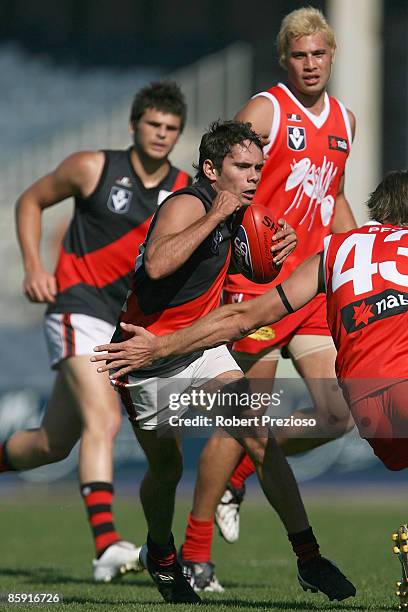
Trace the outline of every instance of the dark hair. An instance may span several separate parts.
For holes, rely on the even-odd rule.
[[[198,164],[193,166],[197,171],[196,178],[203,178],[205,175],[203,171],[203,165],[206,159],[210,159],[213,163],[217,171],[221,171],[223,160],[231,151],[233,146],[248,141],[255,144],[262,152],[262,143],[259,135],[252,130],[250,123],[246,123],[228,120],[230,121],[216,121],[211,124],[208,131],[202,137],[199,149],[199,159]]]
[[[367,204],[370,219],[383,223],[395,225],[408,225],[408,170],[393,171],[388,173],[377,187],[370,195]]]
[[[138,122],[145,111],[149,108],[178,116],[181,120],[181,131],[183,130],[186,120],[187,108],[184,96],[180,88],[176,82],[170,81],[159,81],[150,83],[137,92],[133,100],[130,113],[130,121],[134,123]]]

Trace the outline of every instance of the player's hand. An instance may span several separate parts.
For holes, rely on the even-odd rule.
[[[238,211],[245,204],[242,204],[237,196],[227,191],[220,191],[217,195],[213,202],[210,212],[218,217],[220,222],[225,220],[232,214]]]
[[[121,329],[132,337],[119,343],[112,343],[98,346],[94,348],[94,352],[101,353],[90,358],[90,362],[105,362],[105,364],[97,368],[98,373],[114,370],[109,377],[114,380],[134,370],[151,365],[155,359],[155,355],[158,344],[158,337],[141,327],[130,324],[120,323]]]
[[[294,250],[297,244],[297,235],[294,229],[281,217],[278,221],[278,225],[282,228],[276,232],[272,238],[276,243],[271,249],[272,253],[276,254],[273,259],[274,263],[277,265],[282,265],[285,260]]]
[[[57,292],[57,282],[55,276],[51,274],[42,268],[37,268],[37,269],[26,273],[23,284],[24,293],[30,302],[43,303],[45,302],[50,303],[54,303]]]

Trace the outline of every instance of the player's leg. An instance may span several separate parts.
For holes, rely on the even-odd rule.
[[[0,461],[0,471],[5,471],[9,469],[18,471],[30,469],[62,460],[67,457],[80,436],[81,430],[81,424],[79,416],[75,409],[73,396],[63,374],[58,372],[42,422],[39,428],[23,431],[16,431],[2,446],[2,461]]]
[[[182,453],[180,439],[169,427],[169,419],[173,414],[169,409],[169,388],[182,393],[187,389],[190,373],[188,368],[178,373],[180,380],[170,376],[163,380],[157,378],[137,379],[129,377],[129,386],[117,386],[138,440],[146,456],[148,466],[140,488],[140,496],[148,528],[147,541],[140,551],[140,562],[149,572],[155,584],[165,601],[171,603],[197,603],[201,600],[196,594],[183,574],[182,569],[177,560],[177,555],[172,530],[172,526],[176,489],[182,474]]]
[[[215,514],[215,521],[223,538],[231,544],[239,539],[240,521],[240,509],[244,498],[246,479],[256,472],[251,458],[247,453],[241,452],[240,458],[232,474],[217,506]],[[233,355],[239,365],[248,378],[260,381],[263,392],[271,394],[273,390],[274,380],[280,355],[279,348],[263,349],[262,353],[246,352],[246,348],[253,352],[257,346],[257,340],[249,338],[234,344]]]
[[[75,408],[82,424],[82,431],[79,454],[79,478],[82,496],[86,509],[95,546],[96,557],[93,562],[94,580],[107,582],[128,571],[139,571],[139,549],[130,542],[123,541],[115,526],[112,507],[114,494],[113,483],[113,447],[114,439],[119,430],[121,422],[120,406],[117,395],[110,384],[108,374],[98,374],[94,364],[90,363],[88,355],[81,355],[65,359],[60,365],[60,369],[74,399]]]
[[[300,375],[305,381],[313,401],[314,410],[296,411],[291,415],[295,418],[315,418],[316,425],[313,429],[313,437],[305,437],[305,428],[292,426],[289,438],[286,431],[276,432],[279,442],[287,456],[303,452],[322,445],[347,433],[354,427],[354,422],[337,381],[335,370],[336,351],[331,337],[314,335],[296,335],[289,344],[289,349],[295,366]]]

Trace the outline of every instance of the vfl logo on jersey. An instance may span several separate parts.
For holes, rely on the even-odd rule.
[[[221,231],[217,228],[213,233],[211,243],[210,250],[212,254],[217,255],[219,252],[219,246],[223,239],[223,237]]]
[[[328,139],[329,149],[344,152],[342,153],[347,153],[348,151],[348,143],[347,139],[341,137],[330,135],[329,134]]]
[[[288,134],[288,147],[293,150],[298,151],[303,151],[306,147],[306,135],[305,128],[301,127],[287,126]]]
[[[401,292],[394,289],[389,289],[378,294],[350,304],[341,309],[341,313],[342,321],[347,333],[353,332],[363,328],[367,325],[379,320],[408,311],[408,293]]]
[[[301,115],[293,113],[287,113],[287,119],[288,121],[299,122],[301,121]]]
[[[157,206],[159,207],[163,202],[163,201],[173,192],[162,189],[158,191],[159,192],[157,200]]]
[[[111,189],[107,205],[110,210],[115,213],[122,214],[126,214],[129,210],[132,197],[132,192],[128,190],[121,187],[113,186]]]
[[[232,244],[232,255],[240,272],[250,279],[253,275],[253,270],[248,239],[245,229],[240,224]]]
[[[120,177],[116,179],[116,183],[125,187],[131,187],[132,185],[131,181],[129,177],[123,176],[125,177]]]

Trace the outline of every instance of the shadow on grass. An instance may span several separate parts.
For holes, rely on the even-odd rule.
[[[8,568],[0,567],[0,576],[6,576],[24,579],[25,582],[29,582],[33,584],[55,585],[57,587],[62,584],[72,584],[97,585],[91,578],[87,579],[73,576],[63,573],[57,573],[54,569],[47,567],[41,567],[33,569],[23,568]],[[129,580],[130,576],[127,576],[124,580],[119,579],[105,584],[108,586],[149,587],[153,586],[152,581],[147,576],[143,578],[139,577]],[[101,585],[102,589],[104,585],[102,582]]]

